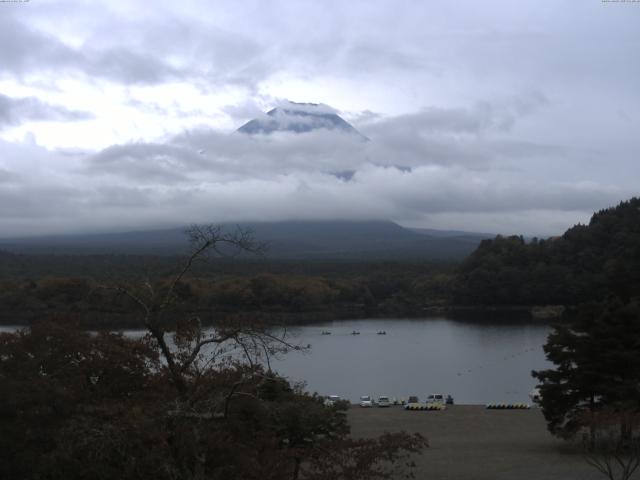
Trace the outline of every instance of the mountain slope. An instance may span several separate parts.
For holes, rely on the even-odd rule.
[[[430,237],[441,238],[456,239],[464,242],[468,242],[477,245],[484,239],[494,238],[496,234],[474,232],[451,230],[441,230],[425,228],[410,228],[410,231]]]
[[[272,258],[311,259],[400,259],[416,258],[438,260],[453,260],[463,258],[474,250],[480,241],[450,237],[440,237],[418,234],[389,221],[291,221],[283,222],[248,223],[240,226],[253,230],[255,239],[268,245],[266,256]],[[182,253],[188,247],[183,228],[88,235],[71,235],[0,240],[0,249],[23,253],[64,253],[85,254],[104,253],[169,254]]]
[[[276,132],[283,132],[304,133],[322,129],[355,136],[362,140],[368,139],[364,136],[329,107],[322,104],[288,102],[284,105],[270,110],[265,116],[251,120],[239,128],[238,132],[251,135],[258,134],[270,134]]]

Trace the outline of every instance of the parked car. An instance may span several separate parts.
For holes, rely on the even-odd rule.
[[[336,395],[329,395],[325,400],[324,402],[325,406],[332,406],[334,405],[341,400],[340,396]]]
[[[391,401],[389,397],[387,396],[379,396],[377,402],[377,406],[380,407],[390,407],[391,405]]]
[[[368,395],[366,395],[360,397],[360,407],[373,407],[374,402],[373,401],[372,397]]]
[[[435,403],[440,404],[445,404],[445,395],[441,394],[429,394],[427,397],[426,402],[427,404],[431,404]]]
[[[535,387],[529,394],[529,396],[532,402],[539,405],[541,403],[542,397],[539,388]]]

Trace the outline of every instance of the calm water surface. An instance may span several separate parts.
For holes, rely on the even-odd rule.
[[[294,381],[303,380],[307,381],[307,389],[324,395],[333,394],[355,401],[361,395],[387,395],[398,398],[413,395],[423,398],[429,393],[451,394],[458,403],[529,402],[528,394],[537,382],[530,375],[531,370],[549,367],[542,348],[550,329],[548,325],[521,323],[484,324],[441,319],[374,319],[325,323],[295,328],[292,332],[300,345],[312,344],[310,353],[292,352],[273,362],[273,368]],[[379,330],[385,330],[387,335],[376,335]],[[331,335],[322,335],[323,330],[331,331]],[[352,330],[360,331],[360,335],[351,335]]]
[[[305,381],[309,391],[324,395],[335,394],[355,402],[361,395],[386,395],[400,399],[415,394],[422,399],[429,393],[451,394],[457,403],[480,404],[495,402],[529,402],[528,394],[536,383],[530,374],[531,370],[550,367],[541,349],[551,328],[547,325],[531,323],[503,323],[467,322],[442,318],[424,319],[371,319],[323,323],[288,329],[294,343],[312,346],[308,352],[293,351],[271,361],[272,368],[293,381]],[[143,335],[143,331],[129,330],[124,334],[135,337]],[[0,331],[13,331],[17,327],[0,327]],[[331,335],[322,335],[323,330],[331,331]],[[376,335],[384,329],[387,335]],[[355,329],[361,335],[351,335]]]

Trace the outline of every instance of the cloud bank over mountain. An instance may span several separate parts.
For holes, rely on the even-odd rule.
[[[591,212],[637,194],[640,97],[636,88],[640,67],[626,46],[640,42],[634,5],[544,0],[507,5],[503,2],[390,2],[221,2],[157,2],[153,11],[132,2],[42,2],[0,3],[0,41],[12,47],[0,50],[0,221],[2,236],[28,234],[142,228],[197,222],[309,219],[392,219],[408,226],[548,235],[588,218]],[[234,131],[253,119],[289,121],[289,101],[321,103],[322,114],[340,116],[371,141],[363,142],[298,116],[293,123],[315,126],[299,134],[276,128],[270,135],[240,135]]]
[[[372,140],[364,143],[359,136],[322,128],[302,133],[284,131],[265,135],[246,135],[203,128],[186,131],[161,142],[137,142],[111,146],[94,154],[53,152],[32,144],[13,145],[12,157],[23,157],[22,169],[3,169],[0,215],[7,230],[19,233],[41,233],[85,230],[132,229],[200,222],[219,222],[306,219],[392,219],[406,224],[516,232],[551,233],[553,228],[561,229],[580,212],[600,208],[632,193],[616,186],[589,182],[570,182],[532,175],[528,178],[519,164],[536,159],[562,158],[564,150],[557,146],[516,141],[505,135],[514,119],[505,111],[474,107],[468,110],[428,110],[414,114],[381,119],[361,126]]]
[[[337,111],[325,104],[301,103],[287,101],[281,102],[279,106],[256,118],[251,120],[240,127],[237,132],[250,135],[267,135],[277,132],[305,133],[318,130],[327,130],[334,133],[354,136],[363,141],[369,140],[359,132],[354,127],[339,116]]]

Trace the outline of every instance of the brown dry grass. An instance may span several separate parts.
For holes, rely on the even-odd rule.
[[[406,411],[399,407],[365,409],[354,407],[350,409],[349,416],[353,437],[369,437],[396,431],[419,432],[428,438],[431,447],[414,460],[417,465],[416,478],[432,480],[452,480],[464,479],[483,480],[588,480],[602,478],[600,474],[587,465],[580,453],[564,442],[554,439],[547,431],[543,416],[538,409],[524,410],[487,410],[481,406],[455,405],[444,411]]]

